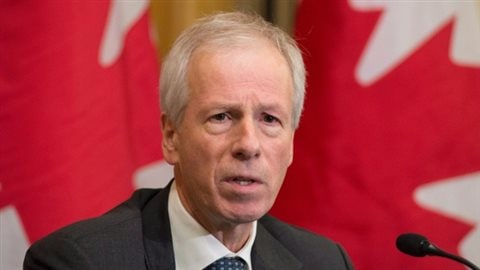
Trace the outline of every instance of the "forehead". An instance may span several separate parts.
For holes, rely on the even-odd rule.
[[[252,44],[236,44],[230,47],[206,46],[201,47],[194,51],[189,62],[187,70],[188,85],[190,90],[199,90],[206,84],[210,84],[209,87],[221,86],[223,87],[236,84],[243,84],[247,85],[251,83],[261,87],[267,87],[281,91],[286,89],[293,91],[292,75],[288,64],[285,58],[276,47],[266,40],[257,40]]]
[[[266,111],[276,113],[284,117],[287,122],[293,113],[293,87],[292,78],[289,67],[283,56],[275,47],[268,43],[261,43],[254,46],[236,47],[226,49],[222,48],[217,50],[210,48],[196,51],[191,60],[188,69],[189,100],[187,104],[187,111],[196,112],[208,111],[218,109],[252,109],[256,111]]]

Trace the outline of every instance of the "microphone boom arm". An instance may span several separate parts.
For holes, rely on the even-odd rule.
[[[425,251],[427,255],[431,256],[433,255],[451,259],[458,262],[463,264],[469,267],[473,270],[480,270],[477,266],[468,260],[464,258],[447,252],[426,241],[421,245],[426,249]]]
[[[437,247],[431,243],[428,239],[421,235],[413,233],[406,233],[408,234],[403,234],[398,237],[396,243],[397,248],[402,252],[409,255],[417,257],[423,257],[427,255],[432,256],[438,256],[450,259],[460,263],[467,266],[473,270],[480,270],[480,268],[468,260],[464,258],[447,252]]]

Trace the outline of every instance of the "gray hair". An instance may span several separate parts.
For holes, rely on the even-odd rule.
[[[201,47],[220,46],[228,48],[232,46],[240,46],[246,43],[250,44],[261,39],[269,40],[285,58],[291,71],[294,89],[292,118],[294,128],[298,127],[303,107],[305,92],[305,69],[301,52],[294,41],[287,33],[267,22],[258,15],[251,15],[240,12],[232,12],[228,13],[221,13],[205,17],[199,20],[192,26],[184,31],[178,38],[167,56],[163,61],[160,77],[160,94],[162,110],[173,123],[178,126],[183,118],[184,109],[188,101],[188,91],[187,70],[189,62],[195,50]]]

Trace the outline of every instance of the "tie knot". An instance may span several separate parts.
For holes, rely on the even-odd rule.
[[[246,263],[242,258],[238,257],[222,257],[211,264],[204,269],[205,270],[246,270]]]

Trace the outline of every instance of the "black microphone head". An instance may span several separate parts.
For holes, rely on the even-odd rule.
[[[424,248],[429,245],[428,239],[421,235],[413,233],[409,233],[405,234],[399,235],[396,241],[396,247],[402,252],[412,256],[421,257],[428,255],[428,250]]]

